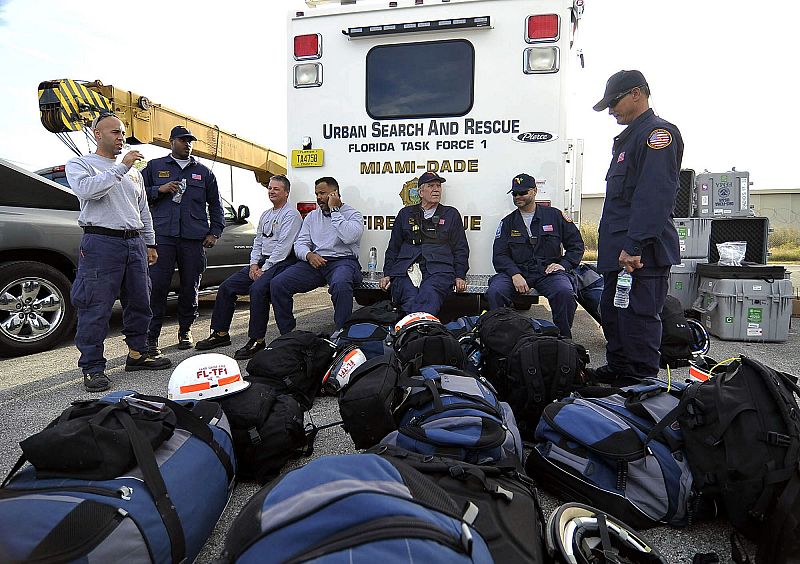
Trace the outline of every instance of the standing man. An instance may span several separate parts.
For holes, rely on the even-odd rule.
[[[293,245],[302,225],[302,219],[298,211],[287,204],[290,191],[290,181],[284,175],[274,175],[268,183],[268,196],[273,206],[262,214],[254,240],[249,265],[231,276],[222,283],[217,293],[211,321],[212,333],[208,338],[197,342],[195,349],[204,351],[231,344],[229,330],[234,312],[237,296],[250,293],[249,341],[235,352],[234,359],[251,359],[256,353],[265,348],[265,338],[269,316],[270,296],[270,283],[275,276],[296,262]]]
[[[433,172],[425,172],[418,181],[419,204],[404,207],[397,214],[385,254],[384,267],[384,276],[379,283],[382,290],[391,289],[392,300],[406,313],[423,312],[437,315],[446,297],[454,287],[457,292],[464,292],[466,288],[466,274],[468,269],[469,249],[460,213],[456,208],[441,204],[442,184],[447,181]]]
[[[198,292],[202,274],[206,267],[205,249],[213,247],[224,229],[224,214],[216,179],[212,171],[191,156],[192,144],[196,139],[186,127],[176,125],[170,133],[171,155],[149,161],[142,173],[152,213],[160,260],[149,269],[152,283],[151,306],[153,314],[148,331],[148,347],[156,351],[166,309],[166,303],[176,262],[178,266],[180,285],[178,300],[178,349],[187,349],[193,346],[191,326],[198,314]]]
[[[594,106],[594,111],[603,111],[606,107],[619,124],[628,126],[614,139],[611,163],[607,176],[606,196],[599,229],[598,270],[604,277],[604,287],[600,307],[603,329],[607,340],[606,365],[597,369],[597,376],[602,379],[655,377],[659,370],[659,352],[662,328],[660,314],[667,292],[670,266],[680,263],[679,241],[672,217],[678,185],[684,145],[680,132],[676,126],[656,116],[649,106],[650,88],[641,72],[623,70],[608,78],[603,99]],[[618,275],[622,269],[633,275],[628,308],[614,307]]]
[[[79,200],[81,210],[78,221],[84,232],[81,240],[78,270],[71,291],[71,300],[77,309],[78,319],[75,342],[80,354],[78,363],[84,375],[84,386],[88,392],[99,392],[110,388],[110,380],[105,373],[104,340],[108,332],[108,325],[114,303],[119,296],[123,309],[123,333],[129,349],[125,371],[165,369],[172,364],[166,357],[150,355],[146,346],[146,332],[151,319],[148,265],[154,265],[158,259],[151,217],[141,173],[131,165],[144,156],[138,151],[129,151],[118,164],[115,158],[121,154],[125,140],[125,127],[114,114],[101,114],[91,123],[97,146],[96,153],[70,159],[65,169],[69,184]]]
[[[271,280],[270,291],[276,323],[281,334],[291,331],[297,326],[293,313],[293,294],[300,292],[306,292],[328,284],[329,290],[334,307],[334,318],[336,329],[340,329],[351,315],[353,304],[353,288],[362,281],[361,267],[358,261],[360,242],[364,227],[362,214],[342,201],[338,182],[332,177],[322,177],[315,182],[315,191],[318,207],[304,218],[298,238],[294,245],[294,251],[299,261]]]
[[[571,338],[571,329],[577,305],[573,275],[569,272],[581,263],[585,248],[581,235],[571,218],[555,207],[536,205],[537,188],[535,179],[526,173],[513,177],[510,191],[516,210],[503,219],[497,229],[493,246],[493,264],[497,274],[490,279],[486,298],[492,309],[511,305],[514,293],[526,294],[532,287],[547,299],[550,305],[554,323],[564,337]]]

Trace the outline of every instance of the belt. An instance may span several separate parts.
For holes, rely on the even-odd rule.
[[[140,236],[140,232],[137,230],[119,230],[96,226],[84,226],[83,229],[84,233],[111,236],[126,239],[132,239]]]

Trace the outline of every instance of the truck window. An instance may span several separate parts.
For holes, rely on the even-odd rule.
[[[376,46],[368,52],[366,60],[366,111],[374,119],[416,118],[466,115],[473,105],[474,81],[474,46],[467,40],[446,40],[440,41]]]

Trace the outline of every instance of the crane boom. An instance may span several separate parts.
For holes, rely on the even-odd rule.
[[[147,97],[110,85],[104,85],[98,80],[91,82],[64,79],[41,82],[38,88],[40,115],[43,126],[53,133],[67,133],[81,130],[90,125],[93,119],[102,113],[111,111],[117,115],[126,127],[128,142],[132,144],[151,144],[166,148],[170,148],[169,133],[175,125],[184,125],[198,138],[193,147],[193,155],[253,171],[258,181],[266,185],[273,174],[286,174],[286,157],[282,154],[222,130],[217,126],[209,124],[175,110],[151,102]]]

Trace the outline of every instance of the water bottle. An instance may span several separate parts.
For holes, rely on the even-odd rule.
[[[377,279],[377,250],[374,246],[369,249],[368,272],[368,279],[373,281]]]
[[[615,307],[622,308],[627,308],[629,305],[629,296],[633,280],[631,274],[624,269],[618,274],[615,297],[613,303]]]

